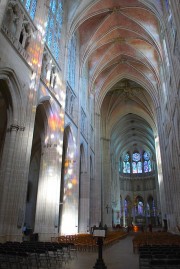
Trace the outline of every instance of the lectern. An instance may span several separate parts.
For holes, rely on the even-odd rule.
[[[106,235],[106,230],[108,230],[104,227],[101,226],[101,225],[98,227],[93,227],[93,235],[95,238],[96,242],[98,246],[98,258],[94,267],[92,268],[97,269],[107,269],[107,268],[104,263],[102,255],[103,243],[103,241]]]

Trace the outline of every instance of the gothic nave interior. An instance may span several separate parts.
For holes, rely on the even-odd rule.
[[[39,240],[48,241],[53,236],[82,233],[89,233],[92,227],[101,223],[111,229],[117,225],[126,226],[133,224],[138,226],[151,224],[158,227],[166,225],[168,230],[173,233],[179,233],[178,228],[180,224],[180,105],[180,7],[179,0],[54,0],[0,0],[0,7],[0,192],[0,242],[11,240],[21,241],[23,224],[27,226],[30,231],[38,234]]]

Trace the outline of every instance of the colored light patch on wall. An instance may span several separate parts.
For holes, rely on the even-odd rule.
[[[54,114],[51,114],[48,120],[49,124],[50,127],[52,131],[56,131],[61,130],[64,128],[64,120],[59,117],[56,113],[52,113]]]
[[[70,196],[72,200],[73,197],[73,191],[77,184],[77,180],[74,176],[74,160],[70,158],[68,160],[68,157],[65,161],[64,165],[65,169],[64,174],[64,201],[69,200]],[[70,156],[74,156],[74,154],[71,154],[69,153]]]

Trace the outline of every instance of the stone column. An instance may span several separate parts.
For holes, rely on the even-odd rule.
[[[132,209],[133,217],[133,224],[137,223],[136,222],[136,217],[135,219],[136,215],[136,206],[133,205]]]
[[[164,147],[165,143],[161,124],[162,120],[161,115],[161,110],[159,106],[156,110],[157,122],[159,128],[158,129],[158,137],[155,137],[156,156],[157,160],[157,165],[158,179],[159,191],[160,203],[162,212],[161,212],[163,216],[166,214],[167,210],[166,201],[168,196],[168,192],[167,194],[165,189],[166,181],[166,175],[165,171],[162,171],[162,165],[164,168],[165,166],[166,157],[164,151]],[[163,165],[164,162],[164,166]]]
[[[126,224],[125,211],[124,204],[123,207],[122,212],[123,210],[122,214],[123,212],[123,224],[124,228]],[[124,201],[124,200],[123,199],[123,201]]]
[[[93,214],[93,218],[92,223],[94,223],[94,225],[99,226],[99,224],[102,219],[101,220],[102,214],[102,184],[101,165],[102,165],[101,160],[101,155],[100,136],[100,115],[99,113],[95,113],[95,175],[94,184],[95,186],[93,196],[94,194],[94,205],[95,205]]]
[[[160,145],[159,149],[156,145],[157,156],[162,156],[159,158],[159,163],[157,162],[158,166],[159,165],[158,174],[159,187],[160,193],[160,197],[162,213],[162,220],[165,219],[167,220],[169,230],[173,231],[174,227],[175,219],[174,221],[176,211],[175,200],[177,190],[176,189],[176,182],[174,176],[174,172],[172,169],[171,154],[172,156],[172,142],[171,144],[172,138],[172,129],[171,131],[172,126],[168,127],[171,129],[166,128],[166,133],[163,129],[162,124],[163,120],[161,116],[161,112],[160,108],[157,109],[158,128],[159,138],[154,139],[157,143],[155,144],[160,144]],[[168,124],[167,118],[166,120],[167,124]],[[161,167],[161,165],[158,164],[163,163]],[[160,151],[161,148],[161,153]]]
[[[89,229],[89,194],[90,186],[89,177],[87,173],[87,171],[81,171],[81,179],[80,194],[81,192],[79,203],[79,217],[80,215],[79,222],[79,232],[82,233],[86,233]]]
[[[24,141],[24,135],[25,127],[21,126],[16,123],[10,125],[7,131],[3,153],[1,166],[0,177],[0,187],[1,191],[0,206],[0,220],[1,218],[0,227],[0,232],[1,236],[3,236],[2,240],[21,240],[21,228],[23,224],[24,214],[24,200],[26,196],[26,182],[25,178],[26,172],[26,158],[24,154],[26,154],[23,141]]]
[[[41,159],[40,171],[38,187],[37,198],[36,208],[35,225],[35,233],[38,233],[40,240],[50,240],[52,236],[56,234],[58,230],[57,220],[59,217],[59,213],[60,191],[61,175],[59,171],[61,169],[57,150],[56,145],[47,144],[44,148]]]
[[[120,212],[120,188],[119,171],[119,160],[118,162],[112,152],[111,157],[111,193],[112,197],[111,198],[111,202],[113,210],[113,214],[112,218],[113,220],[113,224],[116,225],[120,223],[120,218],[119,220]]]
[[[102,150],[102,157],[101,155],[102,161],[102,191],[103,195],[102,198],[103,198],[102,202],[103,224],[105,224],[109,227],[113,226],[112,225],[112,214],[111,195],[111,169],[110,150],[110,140],[106,138],[102,137],[101,140]]]

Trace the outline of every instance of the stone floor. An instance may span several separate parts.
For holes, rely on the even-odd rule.
[[[133,253],[133,249],[132,244],[133,234],[129,234],[126,238],[119,241],[119,242],[115,244],[110,247],[105,248],[103,251],[103,259],[107,269],[139,269],[139,255]],[[63,269],[92,269],[96,262],[98,254],[97,252],[78,252],[77,258],[75,258],[69,263],[63,266]]]

